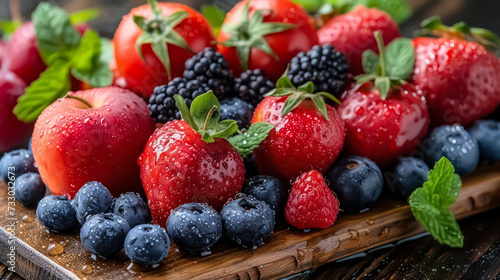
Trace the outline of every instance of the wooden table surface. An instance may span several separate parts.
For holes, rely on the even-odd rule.
[[[305,280],[312,279],[316,280],[339,279],[461,279],[500,279],[500,208],[498,208],[460,221],[459,223],[465,237],[464,248],[460,249],[453,249],[439,244],[430,235],[425,235],[418,239],[407,241],[396,246],[388,245],[363,254],[359,254],[357,258],[348,259],[329,263],[315,270],[309,271],[287,278],[291,280]],[[17,280],[22,278],[15,274],[7,271],[5,266],[0,264],[0,280]]]

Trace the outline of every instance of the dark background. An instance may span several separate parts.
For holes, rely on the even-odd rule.
[[[486,28],[500,34],[500,0],[407,0],[414,12],[413,16],[406,22],[401,25],[402,32],[405,36],[409,37],[413,36],[413,32],[418,28],[421,21],[433,15],[440,15],[445,24],[452,24],[462,20],[468,23],[472,26]],[[131,8],[146,3],[146,0],[130,0],[126,1],[114,0],[55,0],[47,2],[55,3],[64,8],[69,12],[77,11],[82,9],[100,7],[102,11],[101,16],[90,23],[91,27],[100,32],[102,36],[111,38],[123,15],[127,14]],[[181,2],[197,9],[204,4],[215,4],[228,11],[237,0],[185,0],[183,1],[170,1],[173,2]],[[25,20],[29,19],[31,13],[40,1],[28,0],[20,0],[22,13]],[[5,20],[10,19],[9,0],[0,0],[0,20]]]

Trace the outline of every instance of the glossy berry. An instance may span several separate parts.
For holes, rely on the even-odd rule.
[[[202,203],[187,203],[173,210],[167,221],[166,226],[167,231],[173,242],[183,250],[190,252],[201,252],[206,251],[218,241],[222,235],[222,220],[218,213],[211,207]]]
[[[205,49],[186,61],[184,74],[184,78],[188,81],[195,80],[208,85],[209,87],[219,99],[231,93],[233,87],[234,79],[233,75],[229,69],[228,64],[223,55],[216,51],[210,47],[205,48]]]
[[[92,216],[87,220],[80,230],[80,239],[85,248],[91,252],[98,255],[112,255],[123,249],[125,239],[130,229],[130,227],[124,219],[112,213],[102,213]]]
[[[95,181],[93,182],[89,182],[82,186],[75,196],[73,200],[73,205],[76,211],[78,222],[82,225],[86,222],[87,218],[91,215],[110,212],[113,201],[112,195],[110,193],[107,188],[100,183]]]
[[[342,104],[338,107],[338,111],[346,126],[346,151],[350,154],[366,157],[383,166],[393,163],[401,156],[406,156],[418,147],[419,143],[426,135],[430,121],[426,104],[422,92],[410,83],[405,84],[396,89],[392,89],[384,101],[371,81],[360,85],[355,85],[344,93],[341,99]]]
[[[330,183],[329,188],[335,192],[344,210],[355,211],[363,210],[371,206],[380,197],[383,187],[383,179],[381,171],[377,165],[370,159],[358,156],[348,156],[336,162],[332,168],[326,173],[326,178]]]
[[[244,181],[245,172],[243,160],[235,148],[225,139],[217,138],[214,143],[207,143],[202,140],[201,136],[184,121],[175,121],[165,124],[152,135],[139,160],[141,167],[141,177],[148,200],[151,213],[156,224],[165,225],[170,212],[177,207],[188,202],[204,202],[218,210],[222,209],[225,202],[240,192]]]
[[[25,149],[19,149],[4,154],[0,161],[0,180],[7,184],[11,181],[14,182],[15,179],[23,174],[30,172],[34,172],[37,173],[38,171],[35,165],[34,159],[32,153]]]
[[[417,158],[411,157],[406,157],[400,159],[388,177],[388,183],[391,190],[403,198],[408,198],[413,191],[417,188],[422,187],[423,183],[428,180],[429,166],[422,160]]]
[[[221,114],[220,116],[220,120],[225,120],[229,119],[236,120],[240,129],[247,128],[249,127],[251,122],[253,111],[253,106],[245,101],[238,98],[232,97],[234,98],[230,98],[221,100],[220,105]]]
[[[287,195],[288,197],[287,189],[282,182],[278,179],[271,176],[261,175],[252,177],[246,180],[241,192],[247,195],[252,196],[257,199],[265,202],[269,205],[276,215],[281,215],[284,209],[286,203]]]
[[[473,138],[477,140],[479,146],[480,154],[480,159],[487,161],[500,161],[500,122],[492,120],[482,120],[477,122],[474,126],[469,129],[469,133],[471,134]]]
[[[251,177],[259,175],[259,173],[257,165],[255,159],[255,155],[254,157],[253,152],[251,155],[243,159],[244,160],[245,170],[245,178],[251,178]]]
[[[346,55],[348,61],[350,65],[350,72],[355,75],[364,73],[362,65],[362,53],[366,50],[372,50],[378,53],[378,48],[373,33],[378,30],[382,31],[383,40],[387,45],[396,38],[400,37],[400,35],[397,23],[386,13],[375,8],[368,9],[361,5],[356,8],[344,14],[340,15],[334,17],[318,30],[319,44],[329,44],[335,47],[336,50]]]
[[[43,198],[46,192],[46,187],[38,173],[33,173],[29,172],[31,173],[26,173],[16,178],[15,183],[15,197],[22,205],[27,207],[35,205]]]
[[[256,107],[258,104],[265,97],[262,96],[275,88],[274,84],[261,69],[255,69],[253,70],[248,70],[244,72],[237,78],[235,78],[234,92],[236,96],[240,98],[240,99],[249,103]]]
[[[282,110],[287,97],[266,97],[256,108],[252,121],[254,123],[262,121],[267,122],[275,126],[268,136],[254,152],[257,165],[261,174],[270,175],[279,179],[286,184],[288,184],[303,173],[314,169],[325,173],[336,159],[344,144],[345,132],[344,123],[334,108],[326,103],[326,108],[329,120],[325,118],[319,113],[311,100],[305,100],[298,107],[281,117]]]
[[[273,232],[275,225],[275,217],[273,212],[267,203],[260,201],[250,196],[248,197],[242,197],[232,201],[223,208],[220,214],[222,218],[222,222],[225,235],[233,242],[239,245],[250,247],[259,245]]]
[[[130,192],[122,194],[117,198],[113,201],[112,212],[126,220],[131,228],[136,226],[140,224],[146,224],[151,222],[152,218],[147,205],[144,201],[139,194]]]
[[[329,44],[323,45],[315,45],[311,50],[306,53],[302,52],[291,60],[288,76],[295,86],[300,86],[310,81],[314,83],[316,92],[327,92],[333,94],[339,94],[344,89],[346,78],[349,68],[345,55],[337,51]]]
[[[480,44],[457,39],[437,38],[422,38],[413,39],[413,44],[415,48],[415,64],[413,78],[414,84],[420,86],[426,98],[432,123],[436,125],[457,123],[466,127],[494,111],[500,100],[500,62],[496,56]]]
[[[146,224],[142,224],[136,226],[130,230],[125,239],[124,246],[125,252],[130,259],[135,263],[146,265],[150,265],[157,264],[167,256],[170,248],[170,241],[165,229],[164,229],[157,225]]]
[[[69,198],[62,196],[51,195],[43,198],[39,203],[36,212],[37,217],[41,224],[48,228],[52,230],[58,231],[62,231],[67,230],[73,228],[77,224],[76,213],[73,207]]]
[[[473,171],[478,166],[480,152],[478,142],[473,138],[469,132],[459,125],[443,125],[434,129],[425,141],[421,144],[421,149],[425,155],[426,161],[429,166],[433,166],[442,157],[446,157],[453,165],[456,173],[462,176],[466,175]]]
[[[337,218],[339,211],[339,201],[328,187],[322,174],[315,170],[312,170],[301,175],[294,183],[287,202],[285,210],[285,217],[287,222],[299,229],[318,228],[327,228],[334,224]]]
[[[160,123],[165,123],[177,119],[181,119],[181,116],[173,97],[176,94],[182,95],[188,107],[196,97],[212,89],[209,86],[197,80],[187,81],[182,78],[175,78],[166,85],[157,86],[149,100],[148,105],[151,117]]]

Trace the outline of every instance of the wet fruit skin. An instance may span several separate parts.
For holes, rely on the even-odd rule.
[[[283,22],[297,24],[297,27],[282,32],[270,34],[265,36],[266,40],[279,59],[277,60],[263,51],[255,48],[251,49],[249,57],[249,69],[260,69],[264,71],[272,81],[276,81],[282,74],[293,57],[301,51],[309,51],[314,45],[318,43],[318,39],[314,25],[314,20],[298,5],[289,0],[253,0],[251,1],[242,1],[235,5],[227,15],[224,24],[229,23],[239,23],[244,6],[249,2],[249,18],[253,15],[256,10],[265,10],[263,22]],[[235,76],[239,76],[243,71],[238,58],[236,48],[219,45],[217,50],[222,53],[226,59]],[[222,30],[217,39],[218,42],[223,42],[229,39],[230,35]]]
[[[153,52],[150,44],[143,44],[142,49],[143,55],[145,60],[143,61],[136,50],[136,40],[143,32],[133,21],[133,15],[143,16],[149,19],[152,13],[150,5],[142,5],[131,10],[129,14],[125,16],[115,32],[113,43],[115,50],[115,57],[118,70],[125,79],[127,84],[127,88],[148,97],[152,94],[155,87],[169,82],[168,74],[164,66]],[[185,61],[215,42],[215,38],[208,22],[202,15],[189,7],[185,5],[177,3],[163,3],[161,2],[157,4],[163,12],[163,16],[167,16],[179,11],[184,10],[190,15],[174,28],[186,41],[193,52],[190,52],[180,47],[168,43],[168,49],[171,66],[171,78],[182,77],[185,68],[184,65]]]
[[[333,164],[344,144],[345,132],[344,123],[337,112],[333,107],[326,105],[330,121],[326,120],[316,108],[311,100],[304,101],[296,108],[281,118],[281,113],[286,97],[266,97],[256,108],[252,121],[254,123],[262,121],[267,122],[275,126],[268,136],[254,152],[257,165],[261,174],[274,176],[290,186],[295,178],[303,173],[313,169],[323,173]]]
[[[345,148],[348,154],[357,155],[369,158],[382,166],[392,163],[400,156],[405,156],[417,148],[420,142],[426,135],[430,121],[425,101],[421,92],[410,83],[401,86],[399,90],[392,90],[386,99],[382,100],[376,89],[372,87],[371,82],[359,85],[355,85],[343,94],[341,100],[342,104],[337,108],[341,117],[345,122],[347,134]]]
[[[370,49],[378,53],[378,49],[377,44],[373,35],[373,31],[381,30],[382,34],[383,40],[386,45],[396,38],[400,37],[399,29],[396,22],[386,13],[374,8],[368,9],[361,6],[345,14],[336,16],[318,30],[319,44],[331,44],[338,51],[345,54],[350,65],[350,72],[355,75],[364,73],[362,65],[362,53],[366,50]]]
[[[417,38],[412,40],[415,48],[415,64],[413,78],[414,84],[420,86],[425,95],[427,102],[432,123],[436,125],[457,123],[466,127],[494,111],[500,101],[500,62],[494,54],[490,53],[482,46],[476,43],[453,39],[439,38]]]
[[[244,181],[245,173],[243,159],[227,140],[220,138],[209,144],[203,141],[200,134],[195,131],[184,121],[175,120],[166,124],[156,131],[149,140],[143,153],[138,161],[141,166],[141,178],[153,219],[155,223],[164,226],[172,209],[189,202],[206,202],[218,211],[222,209],[225,202],[240,192]]]
[[[89,108],[78,100],[65,98],[55,102],[44,110],[36,122],[32,140],[33,154],[43,180],[52,193],[72,197],[86,183],[90,181],[98,181],[107,187],[115,197],[126,191],[141,192],[141,185],[137,160],[149,137],[154,132],[155,126],[153,121],[149,116],[149,110],[146,103],[132,92],[119,88],[109,87],[76,92],[73,95],[87,100],[94,108]]]
[[[0,152],[7,152],[23,141],[28,139],[33,129],[33,124],[27,124],[18,120],[16,116],[13,114],[13,110],[17,103],[17,100],[24,92],[26,85],[18,76],[4,68],[0,69],[0,131],[3,131],[0,135]]]

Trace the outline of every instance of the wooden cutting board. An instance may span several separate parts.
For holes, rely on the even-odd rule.
[[[265,245],[256,249],[247,249],[235,246],[225,239],[218,242],[210,254],[205,256],[182,253],[173,245],[167,258],[156,267],[145,267],[131,263],[123,252],[107,259],[97,257],[86,250],[79,241],[79,230],[60,234],[49,232],[36,219],[35,210],[26,208],[17,203],[14,209],[16,218],[15,229],[10,231],[17,237],[15,246],[16,272],[27,279],[212,279],[274,279],[284,277],[379,246],[390,243],[422,233],[425,229],[413,218],[409,206],[402,200],[384,194],[383,198],[370,210],[356,214],[341,213],[333,226],[327,229],[306,231],[289,228],[283,221],[276,227],[276,232],[267,239]],[[466,217],[500,206],[500,163],[492,166],[483,167],[464,180],[463,186],[457,202],[450,207],[458,219]],[[5,186],[0,186],[0,261],[6,265],[10,246],[8,242],[10,237],[7,203],[7,190]]]

